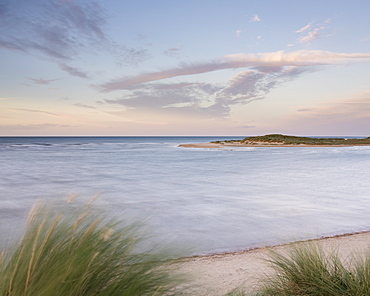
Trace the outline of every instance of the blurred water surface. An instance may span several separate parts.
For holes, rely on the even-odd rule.
[[[184,249],[184,255],[233,251],[297,240],[366,230],[370,230],[370,147],[276,147],[221,149],[197,149],[176,147],[183,143],[199,143],[225,139],[239,139],[235,137],[5,137],[0,137],[0,222],[4,231],[22,225],[25,215],[36,199],[61,200],[72,194],[78,194],[83,200],[101,194],[95,203],[112,216],[145,221],[150,231],[155,234],[151,239],[153,244],[159,241],[167,241],[172,247]]]

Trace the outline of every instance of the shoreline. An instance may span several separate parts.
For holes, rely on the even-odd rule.
[[[305,240],[301,240],[293,242],[271,246],[263,246],[240,251],[206,255],[198,255],[181,258],[175,261],[173,265],[177,272],[191,275],[191,279],[192,288],[188,295],[220,296],[224,295],[234,289],[239,287],[243,288],[248,292],[253,292],[255,288],[264,277],[272,273],[272,270],[266,262],[271,251],[275,251],[281,253],[285,253],[292,245],[312,242],[320,244],[325,251],[337,251],[340,257],[344,260],[358,254],[363,254],[370,249],[370,230],[357,232],[347,233],[331,236]]]
[[[205,257],[220,256],[232,254],[242,254],[250,252],[255,250],[266,249],[288,246],[295,244],[304,243],[315,242],[324,240],[329,239],[333,239],[345,237],[348,237],[356,235],[367,234],[370,236],[370,230],[365,230],[363,231],[359,231],[340,234],[326,236],[322,236],[318,238],[313,238],[309,239],[299,240],[289,242],[273,245],[266,245],[243,249],[236,251],[217,252],[213,253],[206,254],[200,255],[193,255],[179,258],[180,260],[185,259],[183,260],[201,257]],[[370,248],[370,243],[369,246]]]
[[[230,143],[195,143],[191,144],[181,144],[176,147],[187,148],[215,148],[213,149],[228,147],[270,147],[268,148],[275,147],[303,147],[301,148],[310,147],[349,147],[366,146],[370,146],[369,144],[345,145],[310,145],[302,144],[296,145],[274,144],[250,144]]]

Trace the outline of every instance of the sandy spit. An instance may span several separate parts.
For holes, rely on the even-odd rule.
[[[196,256],[188,258],[184,258],[178,262],[173,264],[176,271],[185,274],[189,274],[192,285],[192,290],[188,291],[188,295],[205,296],[220,296],[225,294],[238,287],[242,287],[248,292],[252,292],[266,274],[271,274],[272,271],[265,260],[268,259],[269,252],[272,250],[282,253],[286,252],[292,244],[260,248],[234,253],[218,254],[206,256]],[[336,250],[343,260],[357,254],[363,254],[370,249],[370,231],[358,233],[347,234],[313,240],[318,243],[327,251]]]
[[[370,146],[370,145],[363,144],[359,145],[307,145],[303,144],[297,145],[286,145],[278,143],[259,143],[253,144],[247,145],[249,144],[231,143],[224,143],[220,142],[222,143],[202,143],[186,144],[182,144],[178,145],[178,147],[189,148],[214,148],[235,147],[343,147],[364,146]]]

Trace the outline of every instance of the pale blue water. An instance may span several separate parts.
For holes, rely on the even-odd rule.
[[[172,247],[185,249],[184,255],[233,251],[303,239],[366,230],[370,230],[370,147],[355,147],[283,148],[275,147],[228,149],[193,149],[176,147],[182,143],[195,143],[226,139],[238,139],[236,137],[98,137],[54,138],[9,138],[1,137],[0,143],[0,223],[6,227],[21,224],[27,211],[37,198],[64,200],[71,193],[77,193],[85,200],[101,192],[96,205],[120,217],[147,221],[148,227],[157,234],[153,241],[168,241]]]

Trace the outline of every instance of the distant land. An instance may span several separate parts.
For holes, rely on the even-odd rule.
[[[339,146],[337,147],[346,146],[361,146],[370,145],[370,137],[364,138],[321,138],[307,137],[291,136],[279,134],[270,134],[268,135],[247,137],[241,140],[237,140],[215,141],[209,143],[189,144],[185,144],[179,145],[180,147],[195,148],[219,148],[225,146],[252,147],[250,146],[257,147],[275,146],[278,147],[306,147],[304,146],[318,147]]]

